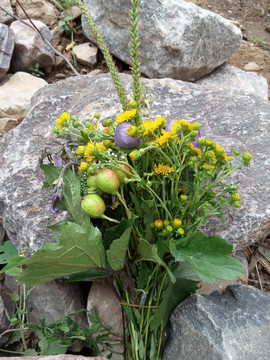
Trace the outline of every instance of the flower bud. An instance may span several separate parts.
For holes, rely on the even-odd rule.
[[[133,109],[136,109],[137,107],[137,102],[133,99],[128,102],[128,106]]]
[[[154,224],[156,228],[160,228],[164,225],[163,224],[162,220],[159,219],[155,221]]]
[[[243,164],[246,166],[247,166],[249,165],[252,158],[253,157],[252,154],[251,154],[247,152],[245,152],[242,157]]]
[[[54,133],[58,134],[60,132],[60,128],[58,126],[54,126],[53,131]]]
[[[111,118],[106,118],[108,119],[104,119],[102,122],[102,126],[104,127],[107,127],[111,125],[113,123],[113,119]]]
[[[99,119],[100,117],[100,113],[96,112],[94,115],[94,118]]]

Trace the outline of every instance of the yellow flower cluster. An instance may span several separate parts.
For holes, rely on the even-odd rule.
[[[156,165],[155,163],[154,168],[154,172],[155,174],[168,175],[170,173],[175,171],[174,167],[170,166],[172,167],[162,164],[160,164]]]
[[[56,118],[56,126],[57,126],[61,129],[63,128],[63,124],[65,120],[70,120],[70,114],[66,112],[63,112],[57,120]]]
[[[137,111],[136,109],[135,109],[130,111],[130,110],[123,112],[125,113],[121,113],[117,115],[116,116],[116,121],[119,125],[120,124],[131,119],[132,118],[136,115]]]
[[[142,126],[144,131],[143,134],[143,136],[153,133],[154,131],[158,129],[165,124],[165,117],[156,117],[156,118],[154,121],[150,119],[142,122]]]
[[[158,145],[168,144],[169,140],[175,138],[179,136],[174,132],[172,131],[167,131],[163,129],[161,131],[162,135],[154,141]]]
[[[157,230],[163,230],[161,231],[165,234],[169,234],[173,232],[173,230],[176,234],[181,235],[183,235],[185,232],[183,228],[181,227],[182,223],[182,220],[177,218],[175,218],[171,223],[169,220],[165,220],[163,221],[160,219],[155,220],[155,222],[150,224],[151,227],[156,229]]]

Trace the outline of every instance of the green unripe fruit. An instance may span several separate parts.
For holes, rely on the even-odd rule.
[[[116,169],[115,172],[117,175],[120,181],[120,184],[124,184],[125,182],[125,178],[130,178],[130,175],[125,172],[126,171],[128,171],[130,173],[131,173],[131,169],[128,165],[124,164],[119,165],[122,167],[125,171],[123,171],[119,169]]]
[[[113,119],[111,118],[106,118],[108,119],[104,119],[102,122],[102,126],[105,127],[107,127],[111,125],[112,125],[113,121]]]
[[[100,117],[100,113],[96,112],[94,115],[94,118],[99,119]]]
[[[88,176],[87,179],[87,186],[91,188],[91,187],[93,188],[97,188],[96,181],[96,176]]]
[[[117,175],[113,170],[109,169],[106,169],[102,171],[96,176],[96,186],[102,191],[109,194],[114,194],[117,192],[120,185],[120,181]]]
[[[105,204],[103,200],[99,195],[94,194],[90,194],[85,196],[81,203],[81,207],[84,212],[90,217],[94,218],[98,218],[102,216],[105,210]]]

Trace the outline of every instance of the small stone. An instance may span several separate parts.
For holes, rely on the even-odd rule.
[[[81,9],[77,6],[72,6],[71,8],[66,11],[66,13],[67,15],[72,17],[72,20],[75,20],[79,18],[82,14]]]
[[[60,56],[55,56],[53,66],[57,68],[57,67],[61,67],[66,63],[64,58]]]
[[[87,74],[87,70],[83,68],[82,70],[81,68],[80,74],[84,74],[83,75]]]
[[[63,35],[62,27],[58,25],[54,27],[51,32],[52,34],[52,40],[51,42],[53,47],[54,45],[55,49],[60,43]]]
[[[20,0],[20,2],[25,11],[31,19],[38,20],[44,23],[49,26],[50,26],[54,25],[57,21],[57,15],[55,6],[48,1],[46,0]],[[21,19],[27,19],[27,18],[24,12],[17,2],[16,4],[16,10],[17,16]]]
[[[62,73],[59,73],[55,75],[55,78],[58,79],[65,79],[66,77],[66,75]]]
[[[94,281],[94,282],[90,290],[87,302],[87,310],[90,311],[93,307],[96,311],[99,319],[104,326],[110,326],[111,330],[114,335],[110,337],[112,341],[121,339],[123,331],[121,306],[119,304],[114,292],[112,288],[107,281],[103,280]],[[117,344],[113,345],[113,349],[118,352],[123,352],[123,344]],[[122,360],[124,357],[118,354],[113,354],[112,360]],[[101,355],[107,356],[110,352],[105,351]]]
[[[89,67],[97,63],[97,55],[98,51],[97,47],[93,45],[90,43],[86,43],[75,46],[73,49],[77,60],[80,64],[85,65]]]
[[[251,62],[247,64],[244,66],[244,69],[247,71],[256,71],[260,70],[260,68],[258,64],[254,62]]]

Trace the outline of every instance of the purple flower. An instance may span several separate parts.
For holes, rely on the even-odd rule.
[[[127,148],[133,148],[138,146],[140,142],[141,141],[139,137],[134,137],[136,138],[129,136],[126,132],[127,128],[131,125],[131,123],[126,121],[118,126],[115,131],[114,138],[116,146]]]
[[[200,130],[198,130],[198,133],[196,137],[195,141],[192,142],[193,146],[197,148],[199,148],[198,141],[198,140],[201,136]],[[167,131],[171,131],[172,126],[175,120],[170,120],[167,125],[165,129]],[[181,133],[180,132],[178,133],[179,137],[181,137]]]
[[[61,167],[62,165],[63,167],[63,161],[61,157],[59,158],[60,157],[56,157],[54,158],[55,166]]]
[[[56,206],[58,202],[60,199],[59,195],[56,193],[55,192],[52,196],[52,200],[50,209],[48,210],[53,214],[57,213],[57,212],[61,209],[56,207]]]

